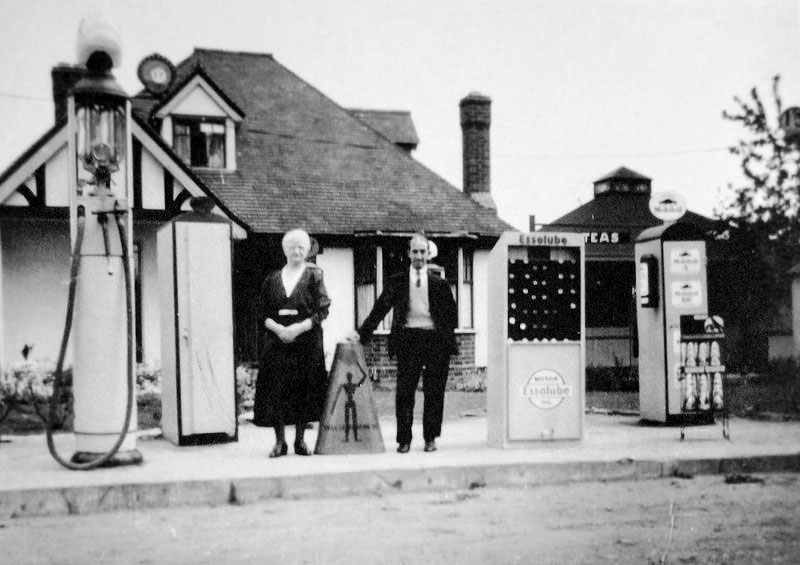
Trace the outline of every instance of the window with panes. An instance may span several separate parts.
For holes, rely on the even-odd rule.
[[[177,117],[173,121],[173,147],[178,155],[189,165],[193,167],[225,168],[225,123],[222,119]]]

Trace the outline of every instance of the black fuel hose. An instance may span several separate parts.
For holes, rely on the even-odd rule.
[[[102,466],[114,457],[127,436],[132,416],[134,400],[133,369],[131,359],[133,352],[133,311],[128,249],[126,242],[124,222],[122,218],[123,211],[112,212],[116,218],[121,245],[126,292],[127,328],[127,407],[123,429],[114,445],[108,452],[86,463],[76,463],[66,460],[57,452],[53,437],[53,429],[57,411],[57,407],[63,385],[63,366],[73,320],[75,295],[81,259],[80,255],[85,229],[85,210],[79,206],[77,221],[77,233],[71,260],[70,283],[66,319],[59,356],[55,372],[49,414],[46,428],[48,449],[58,463],[70,470],[89,470]]]

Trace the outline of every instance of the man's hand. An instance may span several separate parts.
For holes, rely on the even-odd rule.
[[[360,342],[360,336],[357,331],[354,330],[345,336],[346,341],[356,343]]]

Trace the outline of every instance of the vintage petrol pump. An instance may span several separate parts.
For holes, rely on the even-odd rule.
[[[53,443],[52,430],[48,428],[48,447],[59,463],[71,469],[88,469],[99,466],[138,463],[142,458],[136,447],[133,292],[131,255],[132,249],[132,219],[128,187],[132,186],[130,164],[130,108],[128,98],[109,71],[120,62],[120,47],[117,32],[98,16],[81,21],[78,40],[78,62],[87,67],[86,75],[74,87],[68,100],[68,145],[71,242],[73,249],[67,320],[56,372],[55,397],[59,388],[67,343],[71,330],[73,345],[73,377],[75,453],[69,462],[59,456]]]
[[[639,385],[640,413],[643,420],[671,424],[684,424],[690,416],[694,423],[714,422],[710,411],[687,414],[683,400],[683,366],[686,355],[681,355],[681,325],[687,326],[686,320],[696,318],[702,322],[708,315],[707,263],[705,237],[695,225],[684,222],[675,222],[647,229],[640,234],[635,244],[635,255],[637,266],[637,318],[639,341]]]
[[[537,232],[526,233],[506,232],[499,239],[489,256],[489,286],[493,289],[489,297],[489,340],[487,418],[489,443],[501,447],[511,447],[542,440],[581,439],[583,432],[585,365],[584,260],[584,237],[579,233]]]

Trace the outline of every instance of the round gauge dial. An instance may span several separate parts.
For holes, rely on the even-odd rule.
[[[153,94],[160,94],[167,90],[171,84],[175,73],[173,65],[165,58],[159,55],[152,55],[145,58],[140,64],[138,70],[138,74],[139,78],[149,92]]]

